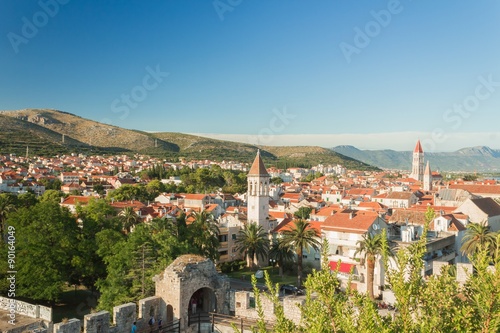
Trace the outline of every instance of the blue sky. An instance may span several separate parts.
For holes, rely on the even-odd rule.
[[[314,1],[227,0],[207,1],[85,1],[67,0],[9,1],[2,0],[0,6],[0,109],[53,108],[119,126],[149,131],[167,131],[208,134],[212,136],[262,144],[313,144],[329,147],[349,143],[360,148],[410,150],[419,137],[427,150],[444,151],[474,145],[487,145],[499,149],[500,70],[500,3],[494,0],[476,1],[350,1],[346,0]]]

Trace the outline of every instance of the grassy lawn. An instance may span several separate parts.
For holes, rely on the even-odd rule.
[[[61,299],[53,308],[53,321],[56,323],[61,322],[64,317],[70,319],[73,318],[82,319],[87,314],[91,313],[91,309],[95,309],[97,306],[97,296],[90,291],[80,286],[75,292],[75,288],[69,288],[61,294]]]
[[[288,284],[297,285],[297,278],[294,274],[293,276],[283,274],[283,278],[279,276],[279,268],[277,267],[272,268],[271,266],[263,267],[259,269],[267,271],[273,283],[279,283],[280,285],[284,284]],[[257,272],[247,268],[234,272],[226,273],[230,278],[243,279],[247,281],[251,281],[251,276]],[[260,283],[265,283],[265,278],[261,278],[256,280]]]

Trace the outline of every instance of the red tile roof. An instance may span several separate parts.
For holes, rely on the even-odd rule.
[[[75,205],[78,203],[82,205],[86,205],[92,197],[86,196],[68,196],[68,197],[64,199],[64,201],[60,204],[65,205]]]
[[[462,189],[474,194],[500,194],[500,185],[478,185],[454,184],[450,184],[449,187],[451,189]]]
[[[258,150],[257,155],[252,165],[248,174],[249,175],[256,176],[254,175],[261,176],[265,176],[269,177],[269,175],[265,167],[260,155],[260,150]]]
[[[337,231],[349,233],[353,233],[362,234],[367,232],[371,225],[375,222],[378,217],[378,213],[367,211],[353,211],[349,213],[338,213],[334,215],[330,216],[322,223],[321,228],[332,231]]]

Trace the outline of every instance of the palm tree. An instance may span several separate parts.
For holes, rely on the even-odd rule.
[[[122,222],[123,228],[127,233],[130,233],[137,224],[141,221],[140,217],[136,214],[133,208],[134,207],[125,207],[125,208],[120,214],[119,213],[121,222]]]
[[[309,253],[311,247],[317,251],[320,249],[320,242],[319,240],[320,236],[318,231],[312,227],[310,223],[304,220],[301,219],[295,220],[293,229],[283,230],[282,237],[279,241],[281,247],[290,247],[294,249],[297,255],[298,261],[298,287],[300,288],[302,284],[302,269],[303,271],[302,262],[304,248]]]
[[[10,194],[0,194],[0,237],[2,237],[4,233],[5,229],[5,222],[7,218],[8,214],[16,209],[16,207],[14,203],[15,198]]]
[[[358,253],[365,256],[364,257],[367,267],[367,288],[370,299],[374,300],[373,286],[375,263],[376,257],[383,254],[383,247],[382,234],[374,234],[368,233],[363,235],[363,239],[357,242],[358,247],[354,254],[354,258]]]
[[[482,248],[488,248],[490,255],[494,254],[497,233],[491,231],[490,226],[486,225],[486,221],[480,223],[470,223],[467,225],[467,229],[464,236],[462,240],[461,252],[469,256],[476,253]]]
[[[269,251],[269,242],[267,237],[267,233],[264,231],[263,227],[255,223],[247,223],[239,232],[235,242],[237,250],[241,253],[245,253],[247,263],[247,267],[254,267],[254,266],[260,257],[264,261]]]
[[[192,243],[195,247],[200,255],[202,255],[214,261],[219,258],[219,254],[218,250],[219,246],[219,229],[216,224],[216,222],[212,214],[206,211],[199,212],[194,212],[188,216],[194,220],[188,227],[189,234],[191,238]]]
[[[289,246],[280,246],[280,243],[276,240],[274,240],[272,244],[270,249],[269,254],[270,259],[275,260],[278,265],[279,269],[279,275],[283,277],[283,268],[286,262],[292,262],[294,258],[294,254],[293,249]]]

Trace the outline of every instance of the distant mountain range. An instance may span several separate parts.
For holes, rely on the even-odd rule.
[[[226,160],[245,162],[250,162],[254,159],[257,149],[261,149],[261,154],[268,165],[274,165],[280,168],[295,166],[311,167],[320,163],[327,164],[341,164],[349,169],[364,170],[379,170],[377,168],[326,148],[314,146],[260,146],[171,132],[151,133],[135,130],[126,129],[83,118],[67,112],[45,109],[26,109],[14,111],[0,111],[0,154],[13,153],[24,155],[28,146],[30,155],[41,155],[50,156],[75,152],[79,153],[96,154],[138,153],[172,159],[183,158],[196,160],[207,159],[219,161]]]
[[[485,146],[477,146],[465,148],[452,152],[426,153],[424,150],[424,159],[429,161],[432,170],[446,171],[483,172],[500,172],[500,150],[496,150]],[[411,170],[412,155],[413,151],[375,150],[361,150],[355,147],[347,145],[332,147],[333,151],[366,163],[385,169]]]

